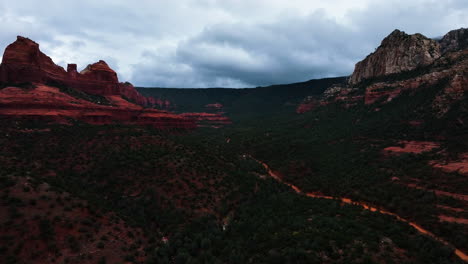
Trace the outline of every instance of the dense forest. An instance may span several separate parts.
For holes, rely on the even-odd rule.
[[[333,78],[288,85],[243,89],[139,89],[142,93],[171,101],[175,112],[205,111],[207,104],[220,103],[234,124],[216,128],[200,127],[194,130],[177,129],[159,130],[149,127],[122,125],[92,125],[70,120],[67,126],[23,119],[2,119],[1,126],[0,180],[2,217],[0,231],[0,253],[7,263],[20,263],[24,260],[46,259],[50,263],[116,263],[124,261],[138,263],[462,263],[454,253],[455,248],[468,252],[467,225],[439,220],[440,215],[461,219],[467,219],[465,200],[437,194],[434,190],[465,195],[468,185],[458,173],[435,170],[430,163],[436,160],[449,160],[468,151],[468,110],[468,100],[466,96],[453,105],[443,117],[434,116],[430,103],[448,81],[443,80],[417,90],[404,92],[397,99],[377,107],[359,102],[353,108],[339,102],[324,105],[306,113],[298,114],[295,108],[307,97],[319,99],[324,90],[332,85],[344,85],[345,78]],[[391,155],[382,151],[388,147],[404,145],[407,141],[432,142],[438,146],[428,152]],[[387,211],[429,230],[447,244],[423,234],[394,216],[364,210],[361,206],[344,204],[339,199],[343,197]],[[283,182],[299,186],[302,191],[335,197],[331,200],[310,198],[296,193],[286,185],[273,179],[258,161],[264,162],[281,177]],[[27,249],[32,247],[38,248],[33,255]],[[81,99],[84,95],[66,91]],[[414,119],[421,125],[413,126]]]
[[[124,260],[137,262],[145,258],[148,263],[402,263],[454,263],[453,251],[392,217],[366,211],[358,206],[343,205],[338,201],[312,199],[295,194],[287,187],[267,177],[264,167],[240,154],[238,149],[219,144],[213,138],[230,131],[199,131],[193,134],[180,134],[176,130],[170,133],[122,126],[97,127],[79,123],[72,127],[55,126],[45,133],[43,125],[16,121],[12,123],[3,122],[2,130],[9,135],[0,142],[4,147],[1,157],[2,166],[1,181],[4,192],[1,203],[12,213],[1,225],[10,228],[31,220],[29,215],[21,212],[25,206],[36,206],[30,201],[26,200],[13,189],[23,177],[27,177],[32,190],[20,189],[19,193],[39,191],[42,183],[52,186],[49,192],[65,193],[88,203],[73,205],[91,210],[97,219],[111,212],[124,221],[129,228],[143,231],[128,231],[129,236],[141,237],[123,250]],[[70,235],[64,246],[58,236],[57,226],[63,219],[49,216],[57,210],[49,206],[51,213],[37,216],[48,245],[43,254],[54,254],[62,247],[70,247],[80,252],[78,245],[83,238],[80,234]],[[16,263],[15,255],[25,250],[18,242],[2,244],[2,251],[9,263]],[[93,247],[105,249],[112,246],[106,238],[91,238],[96,241]],[[64,262],[75,263],[78,257],[66,256]],[[79,257],[95,259],[89,252]],[[268,158],[259,152],[251,153],[263,158]],[[106,258],[99,258],[100,263],[105,263]],[[15,137],[15,142],[10,141],[7,137]],[[57,262],[62,256],[56,255]]]

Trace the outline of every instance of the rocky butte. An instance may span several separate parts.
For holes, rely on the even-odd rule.
[[[61,67],[55,64],[52,59],[40,51],[39,45],[30,39],[18,36],[16,41],[6,48],[0,68],[0,85],[5,88],[0,90],[0,115],[4,117],[16,117],[40,119],[56,122],[66,123],[71,119],[96,124],[108,124],[116,122],[130,124],[150,125],[159,128],[173,128],[190,129],[196,126],[194,120],[165,111],[144,107],[165,106],[171,104],[157,99],[142,96],[130,83],[119,83],[116,72],[109,67],[105,61],[100,61],[89,65],[82,71],[78,73],[76,64],[69,64],[66,71]],[[30,84],[25,88],[18,88],[26,83]]]
[[[16,41],[8,46],[4,53],[2,62],[0,66],[0,82],[12,84],[26,83],[27,82],[66,86],[75,89],[91,94],[107,96],[108,95],[122,95],[134,102],[143,106],[156,106],[156,99],[142,96],[136,90],[130,83],[119,83],[116,72],[109,67],[106,62],[101,60],[93,64],[88,65],[84,70],[78,73],[76,64],[68,64],[67,71],[53,62],[52,59],[40,51],[39,44],[27,38],[18,36]]]

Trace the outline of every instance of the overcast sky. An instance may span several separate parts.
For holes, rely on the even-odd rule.
[[[80,69],[100,59],[107,61],[117,72],[121,81],[129,81],[138,86],[157,87],[246,87],[303,81],[315,78],[349,75],[357,62],[375,49],[383,38],[396,28],[412,33],[421,33],[429,37],[441,36],[450,30],[468,26],[468,4],[467,0],[263,0],[80,0],[0,0],[0,46],[2,50],[19,35],[31,38],[40,44],[41,50],[51,57],[57,64],[64,66],[68,63],[77,63]]]

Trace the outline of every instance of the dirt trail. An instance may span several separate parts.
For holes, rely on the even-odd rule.
[[[349,198],[337,197],[328,196],[317,193],[305,193],[298,187],[290,183],[283,181],[279,175],[270,169],[270,167],[265,163],[249,155],[246,155],[254,160],[265,168],[269,175],[277,181],[289,186],[291,188],[297,193],[308,197],[326,199],[335,200],[339,200],[346,204],[357,205],[362,207],[367,210],[374,212],[377,212],[382,214],[394,216],[398,220],[408,224],[414,228],[421,233],[426,235],[440,242],[445,245],[453,247],[449,242],[439,237],[415,223],[403,218],[396,214],[385,210],[380,209],[375,206],[370,205],[366,203],[354,201]],[[468,255],[460,250],[455,248],[454,252],[462,261],[468,262]]]

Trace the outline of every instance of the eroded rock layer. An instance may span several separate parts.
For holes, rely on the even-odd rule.
[[[119,96],[107,96],[106,98],[111,105],[100,105],[81,99],[74,97],[60,91],[59,88],[38,84],[33,88],[6,87],[0,90],[0,116],[4,118],[21,118],[46,121],[56,123],[68,124],[72,120],[76,120],[96,125],[119,123],[134,125],[145,125],[160,129],[192,129],[196,126],[194,121],[185,117],[165,111],[153,109],[146,109],[138,105],[130,103]]]
[[[39,119],[59,123],[67,123],[72,119],[94,124],[111,124],[115,122],[129,124],[147,125],[163,129],[191,129],[196,126],[194,120],[162,110],[150,109],[143,107],[159,107],[167,109],[171,103],[150,97],[144,97],[129,83],[119,83],[116,72],[109,67],[107,63],[101,60],[88,66],[79,73],[76,64],[69,64],[66,71],[61,67],[55,64],[50,57],[41,52],[37,43],[27,38],[18,36],[16,41],[8,46],[5,50],[0,68],[0,83],[4,88],[0,90],[0,116],[8,118],[16,118]]]

